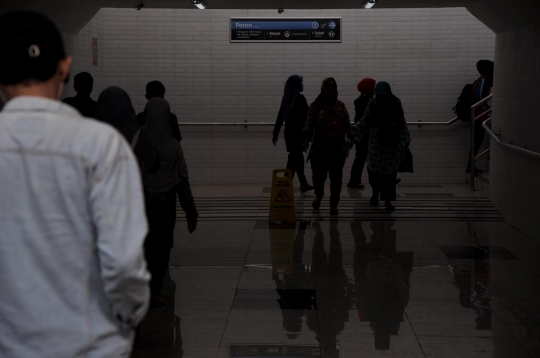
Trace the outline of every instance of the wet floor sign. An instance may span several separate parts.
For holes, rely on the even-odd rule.
[[[272,182],[271,199],[269,217],[269,223],[291,223],[296,221],[295,205],[292,178],[292,171],[288,169],[277,169],[273,171]]]

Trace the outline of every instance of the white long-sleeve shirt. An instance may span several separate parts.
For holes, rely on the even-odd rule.
[[[149,276],[143,254],[143,243],[147,230],[139,168],[127,143],[112,127],[94,120],[84,118],[66,104],[37,97],[18,97],[8,102],[0,114],[0,358],[128,357],[131,350],[134,326],[142,319],[147,310],[149,297]]]

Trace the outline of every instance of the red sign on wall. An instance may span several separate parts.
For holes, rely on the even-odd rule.
[[[92,38],[92,53],[93,65],[96,66],[98,65],[98,45],[97,38]]]

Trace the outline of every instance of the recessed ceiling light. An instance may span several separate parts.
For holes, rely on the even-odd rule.
[[[197,8],[202,9],[206,9],[206,5],[200,0],[192,0],[192,2]]]
[[[364,6],[364,8],[369,9],[373,7],[376,3],[376,0],[370,0],[366,1],[366,2]]]

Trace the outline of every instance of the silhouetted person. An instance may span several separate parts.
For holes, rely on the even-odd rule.
[[[366,133],[360,143],[356,143],[356,156],[351,171],[351,175],[347,187],[353,189],[361,189],[365,187],[361,184],[363,171],[367,157],[369,144],[368,133]],[[376,81],[370,78],[365,78],[359,82],[357,88],[361,95],[354,101],[355,113],[354,123],[356,124],[360,121],[364,114],[370,100],[374,98]]]
[[[376,97],[370,101],[363,118],[357,123],[357,140],[362,141],[366,140],[365,134],[369,133],[368,171],[370,184],[373,190],[370,202],[372,206],[378,206],[379,197],[385,201],[386,209],[390,211],[395,210],[392,202],[396,200],[396,192],[397,172],[400,164],[404,158],[411,141],[400,100],[392,93],[390,85],[386,82],[378,82],[375,89]]]
[[[494,76],[494,62],[487,60],[480,60],[477,64],[477,69],[481,76],[474,82],[471,97],[471,103],[475,104],[487,97],[491,94],[491,90],[493,86]],[[475,117],[482,116],[474,121],[475,133],[474,137],[475,141],[474,154],[476,156],[483,143],[485,135],[485,131],[482,125],[482,123],[490,118],[490,113],[480,116],[491,108],[490,104],[487,102],[475,109]],[[466,172],[470,173],[471,162],[469,157],[469,162],[467,166]],[[482,173],[483,171],[475,167],[475,172]]]
[[[58,101],[69,72],[73,57],[66,55],[61,34],[50,20],[35,12],[19,11],[0,16],[0,89],[8,101],[0,119],[0,356],[14,358],[43,357],[130,357],[135,327],[146,314],[149,300],[148,277],[142,247],[147,230],[139,168],[129,146],[119,133],[108,125],[84,117],[70,106]]]
[[[181,143],[174,137],[169,123],[170,115],[170,108],[168,102],[162,98],[153,98],[147,102],[144,114],[145,121],[142,126],[149,134],[151,139],[157,150],[160,161],[159,170],[155,173],[145,173],[143,177],[147,212],[150,229],[148,236],[145,242],[145,253],[148,264],[148,268],[152,276],[150,284],[152,300],[151,307],[156,307],[162,305],[159,299],[159,295],[164,278],[168,270],[170,255],[174,242],[174,230],[176,222],[176,199],[177,195],[186,217],[190,234],[196,229],[198,214],[190,187],[188,170]]]
[[[303,77],[299,75],[291,75],[288,79],[285,85],[284,93],[279,111],[274,128],[272,141],[275,146],[277,142],[280,130],[285,121],[285,136],[286,148],[289,153],[288,157],[287,168],[292,170],[293,176],[297,173],[300,184],[300,190],[302,194],[315,188],[307,183],[307,179],[304,173],[303,138],[303,130],[309,107],[306,98],[300,93],[304,91]]]
[[[74,88],[77,93],[75,97],[70,97],[63,100],[63,102],[69,105],[78,110],[80,114],[84,117],[95,118],[96,113],[97,109],[97,102],[93,100],[90,96],[93,90],[93,77],[87,72],[83,72],[78,74],[74,78]]]
[[[352,133],[349,115],[344,103],[338,100],[337,83],[334,78],[327,78],[323,81],[320,95],[310,106],[304,129],[304,150],[308,149],[310,141],[311,145],[308,157],[311,163],[316,198],[311,205],[315,210],[319,210],[324,193],[324,186],[328,176],[330,179],[330,215],[338,215],[337,206],[339,202],[342,188],[343,169],[352,141]]]
[[[159,170],[160,162],[158,156],[147,131],[139,126],[131,100],[129,96],[123,89],[114,86],[106,89],[100,94],[98,101],[98,109],[95,118],[109,124],[116,128],[124,137],[131,146],[141,168],[143,175],[145,172],[154,173]]]
[[[159,81],[152,81],[147,84],[146,88],[146,92],[145,96],[148,101],[154,98],[160,98],[164,99],[165,94],[166,90],[165,86]],[[169,120],[170,127],[172,132],[174,136],[178,141],[182,141],[181,131],[180,133],[177,116],[171,112]],[[141,127],[145,121],[144,114],[146,112],[142,112],[137,115],[137,119]]]

